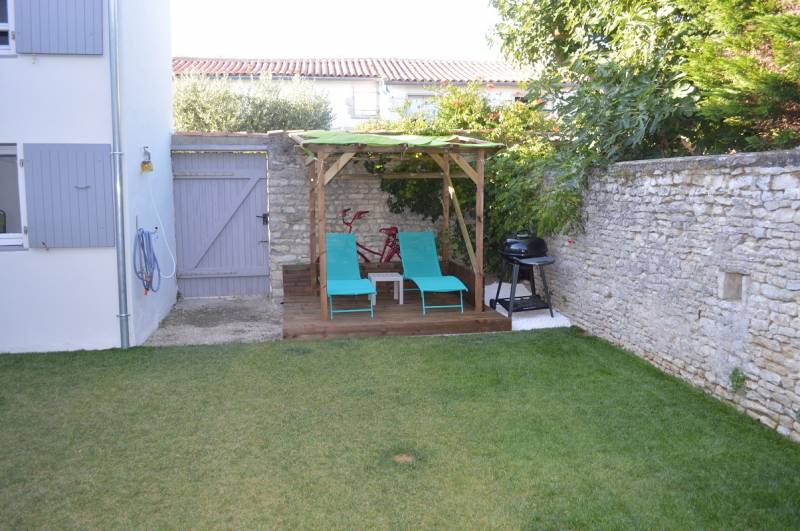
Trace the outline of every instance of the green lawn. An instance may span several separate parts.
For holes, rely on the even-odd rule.
[[[242,346],[169,348],[87,353],[0,356],[0,528],[126,527],[485,528],[800,528],[800,447],[746,417],[606,343],[571,330],[489,335],[277,343]],[[397,453],[412,456],[414,463],[394,463]]]

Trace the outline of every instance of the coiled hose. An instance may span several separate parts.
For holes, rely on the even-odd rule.
[[[154,249],[152,241],[155,233],[139,228],[136,234],[134,249],[133,264],[136,276],[142,283],[146,295],[149,291],[158,292],[161,282],[161,276],[160,267]]]

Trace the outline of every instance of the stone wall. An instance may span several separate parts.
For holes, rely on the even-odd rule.
[[[270,265],[270,279],[274,296],[283,297],[281,268],[287,264],[308,263],[309,237],[308,190],[302,156],[298,155],[293,141],[282,131],[264,135],[270,154],[270,169],[269,186],[271,246]],[[346,227],[342,224],[340,213],[343,208],[351,208],[350,216],[357,210],[368,210],[369,214],[355,225],[358,241],[371,248],[380,250],[385,237],[378,232],[381,227],[396,226],[403,230],[435,230],[434,225],[429,221],[413,214],[395,214],[390,212],[387,205],[388,195],[380,190],[380,179],[349,178],[346,174],[335,178],[326,186],[326,213],[328,230],[332,232],[345,231]]]
[[[266,133],[176,133],[173,137],[173,145],[266,145],[269,154],[268,165],[268,187],[270,242],[270,283],[273,297],[283,297],[282,269],[284,265],[308,263],[309,237],[308,189],[303,158],[295,149],[296,145],[283,130]],[[333,232],[347,230],[341,222],[340,213],[342,209],[369,210],[368,216],[357,223],[356,230],[358,240],[371,248],[381,249],[384,238],[378,231],[382,227],[397,226],[403,230],[435,230],[434,224],[416,215],[390,213],[387,204],[388,195],[380,190],[380,181],[376,179],[357,179],[343,175],[335,179],[326,186],[326,213],[328,230]]]
[[[585,232],[577,236],[556,238],[549,243],[556,260],[551,283],[556,307],[580,327],[634,352],[668,373],[674,374],[730,403],[783,434],[800,439],[800,150],[721,156],[681,158],[621,163],[590,179],[583,212]],[[746,376],[744,388],[736,392],[730,374],[737,368]]]

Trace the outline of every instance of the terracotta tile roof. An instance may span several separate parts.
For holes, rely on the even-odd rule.
[[[529,79],[530,73],[507,63],[496,61],[370,58],[336,59],[235,59],[175,57],[172,61],[173,72],[177,75],[192,74],[243,76],[267,73],[276,76],[293,76],[337,78],[380,78],[387,81],[428,83],[446,81],[460,83],[471,81],[478,81],[498,83],[519,83]]]

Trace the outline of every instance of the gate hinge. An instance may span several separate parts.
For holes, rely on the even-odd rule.
[[[20,158],[19,161],[19,167],[24,167],[24,159]]]

